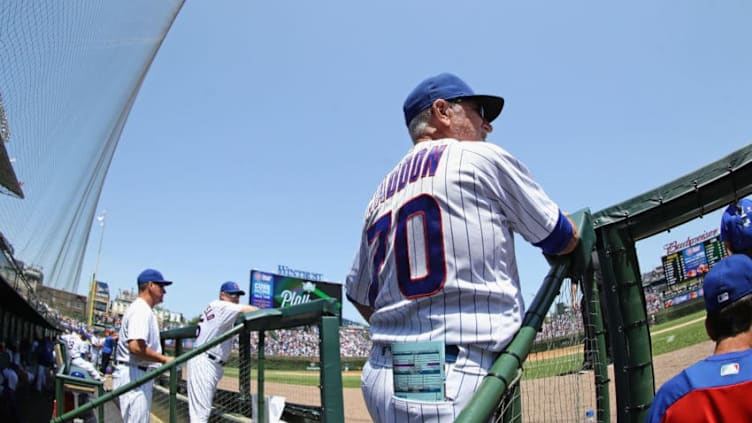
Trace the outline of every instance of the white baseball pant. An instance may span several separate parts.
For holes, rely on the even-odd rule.
[[[82,368],[86,370],[90,374],[93,379],[100,381],[104,381],[104,378],[94,366],[92,363],[80,357],[76,357],[71,360],[71,364]]]
[[[208,422],[210,416],[214,394],[219,381],[222,377],[225,369],[219,364],[211,360],[205,354],[201,354],[188,361],[187,366],[188,372],[187,391],[188,391],[190,423],[203,423]]]
[[[120,410],[123,423],[148,423],[150,420],[150,409],[152,401],[153,379],[123,394],[119,397],[120,403]],[[113,373],[113,390],[125,385],[140,378],[147,373],[147,372],[135,366],[130,366],[122,364],[118,364]]]

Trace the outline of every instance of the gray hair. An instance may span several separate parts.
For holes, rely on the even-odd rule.
[[[414,141],[423,136],[430,122],[431,114],[431,107],[428,107],[417,115],[409,122],[408,127],[408,131],[411,138]],[[449,100],[448,101],[449,105],[450,103],[450,108],[454,109],[462,106]]]

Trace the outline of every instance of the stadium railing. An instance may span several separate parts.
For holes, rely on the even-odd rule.
[[[257,402],[254,406],[258,412],[257,421],[265,421],[265,407],[263,357],[263,333],[272,330],[318,324],[321,347],[321,364],[320,368],[321,388],[321,406],[320,420],[327,422],[344,422],[344,413],[339,345],[339,306],[335,299],[322,299],[281,309],[264,309],[241,315],[236,326],[210,342],[183,354],[178,346],[178,356],[169,363],[150,371],[139,379],[103,395],[77,408],[52,419],[54,423],[68,421],[106,403],[147,382],[169,373],[169,423],[177,422],[177,412],[178,390],[180,370],[190,359],[235,336],[240,334],[240,361],[250,364],[250,349],[247,341],[251,332],[258,331],[260,341],[258,363]],[[251,404],[251,394],[250,371],[239,373],[239,394],[236,401]],[[195,327],[185,327],[162,333],[162,342],[195,336]],[[237,421],[237,417],[228,415],[226,420]],[[249,414],[241,418],[251,418]]]

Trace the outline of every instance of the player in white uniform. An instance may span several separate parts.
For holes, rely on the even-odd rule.
[[[224,371],[223,367],[230,354],[232,343],[232,338],[213,347],[206,352],[195,357],[188,362],[188,379],[187,386],[189,402],[190,423],[207,422],[210,416],[213,399],[218,382],[222,378]],[[219,299],[211,302],[202,313],[197,329],[196,348],[207,343],[231,329],[240,314],[257,310],[255,306],[239,304],[239,297],[245,295],[236,282],[228,281],[221,285]]]
[[[173,358],[162,354],[159,325],[156,316],[153,312],[153,307],[162,302],[165,292],[165,286],[172,284],[172,281],[166,281],[161,273],[153,269],[146,269],[138,276],[137,281],[139,291],[138,298],[129,305],[122,318],[115,354],[116,365],[113,375],[113,389],[116,389],[140,378],[160,363],[169,363]],[[149,381],[125,393],[120,396],[120,411],[124,423],[136,423],[149,422],[152,397],[153,381]]]
[[[90,348],[90,344],[87,340],[89,335],[84,329],[78,329],[78,336],[72,337],[72,347],[70,351],[71,364],[80,367],[88,372],[93,379],[104,382],[104,377],[87,358]]]
[[[102,339],[97,336],[96,331],[91,331],[91,333],[89,336],[90,349],[91,363],[95,365],[95,367],[99,367],[100,359],[100,355],[102,347]]]
[[[367,207],[360,249],[346,282],[347,297],[370,324],[373,347],[362,374],[362,389],[371,418],[377,422],[452,422],[478,387],[487,370],[521,325],[524,309],[515,256],[513,233],[517,233],[550,255],[572,252],[578,241],[577,230],[532,178],[525,166],[500,147],[484,142],[503,106],[503,98],[475,95],[469,86],[453,74],[441,74],[421,82],[409,95],[403,107],[406,122],[414,145],[381,183]],[[445,345],[446,365],[445,401],[424,401],[394,396],[391,347],[393,343],[439,341]]]
[[[65,345],[67,353],[67,361],[66,365],[69,365],[71,360],[74,345],[76,340],[79,336],[75,333],[67,331],[62,335],[60,336],[60,340],[62,340]]]

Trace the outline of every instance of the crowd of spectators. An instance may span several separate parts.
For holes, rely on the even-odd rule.
[[[546,340],[553,339],[575,334],[582,334],[584,331],[583,324],[583,320],[579,310],[571,307],[565,307],[563,311],[549,314],[546,318],[537,337],[538,340]],[[668,291],[664,292],[647,289],[644,291],[645,295],[646,309],[648,316],[652,322],[656,314],[665,308],[665,304],[664,299],[697,289],[702,285],[699,283],[686,285],[680,290]]]
[[[557,338],[572,334],[583,333],[583,322],[580,313],[570,309],[568,311],[550,316],[546,318],[537,337],[538,340],[545,340]]]
[[[265,343],[264,354],[271,356],[302,357],[319,357],[319,339],[318,326],[277,330],[269,333],[265,337]],[[362,327],[351,326],[339,328],[340,343],[341,357],[366,357],[370,354],[371,344],[368,328]],[[251,332],[251,352],[255,355],[258,342],[258,332]],[[237,348],[237,339],[235,343]]]

